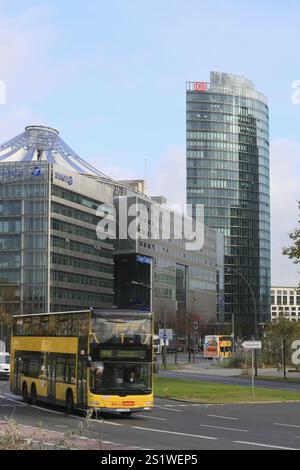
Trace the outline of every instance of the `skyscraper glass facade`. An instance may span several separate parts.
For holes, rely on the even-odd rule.
[[[196,204],[204,204],[205,224],[223,232],[225,241],[225,318],[228,322],[234,313],[237,326],[250,333],[255,334],[254,305],[250,290],[243,277],[249,282],[255,298],[257,310],[257,323],[269,320],[270,316],[270,208],[269,181],[269,112],[266,97],[256,91],[253,83],[242,77],[211,71],[210,82],[188,82],[186,95],[187,125],[187,202],[193,205],[193,212]]]

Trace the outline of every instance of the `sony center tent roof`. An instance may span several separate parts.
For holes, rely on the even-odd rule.
[[[8,141],[0,146],[0,162],[47,162],[51,164],[56,164],[65,168],[70,171],[77,172],[91,176],[96,176],[110,180],[108,177],[93,167],[82,159],[61,139],[57,130],[49,127],[37,125],[33,125],[25,128],[24,132]]]

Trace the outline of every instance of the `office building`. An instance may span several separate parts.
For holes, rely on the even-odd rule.
[[[230,321],[235,316],[236,328],[250,335],[255,334],[255,325],[270,319],[270,206],[269,183],[269,112],[267,98],[256,90],[254,84],[245,78],[224,73],[210,72],[210,82],[188,82],[186,89],[187,202],[193,206],[193,216],[197,204],[204,204],[205,224],[223,233],[225,242],[225,321]],[[251,291],[254,295],[257,312],[257,320],[255,323],[255,309]]]
[[[93,306],[97,308],[113,306],[114,290],[113,265],[113,240],[102,241],[97,238],[96,228],[103,215],[99,209],[103,204],[112,206],[114,196],[127,191],[80,158],[60,137],[55,129],[42,126],[28,126],[23,133],[0,146],[0,297],[3,310],[16,314],[22,314],[49,311],[59,311],[79,309]]]
[[[300,320],[300,291],[295,287],[272,287],[271,294],[271,311],[272,321],[276,321],[279,317],[283,317],[287,319],[295,322]]]
[[[185,239],[176,239],[174,232],[174,227],[176,216],[174,211],[164,206],[164,210],[168,213],[171,221],[170,236],[165,239],[162,235],[161,225],[158,229],[159,235],[156,239],[151,231],[161,220],[160,216],[153,215],[151,208],[156,202],[144,195],[126,197],[126,206],[130,207],[134,204],[142,204],[144,208],[144,218],[138,239],[121,239],[117,238],[115,246],[115,303],[118,308],[125,308],[154,309],[156,329],[164,327],[164,323],[180,332],[184,338],[187,322],[193,319],[201,324],[223,320],[223,306],[218,299],[222,299],[224,294],[224,261],[223,250],[224,242],[222,234],[218,234],[216,230],[204,226],[204,246],[199,250],[188,250]],[[120,223],[120,204],[124,202],[124,198],[117,197],[115,201],[118,224]],[[131,224],[134,218],[128,217],[126,230]]]

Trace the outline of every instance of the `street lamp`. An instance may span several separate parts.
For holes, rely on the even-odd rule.
[[[257,317],[257,309],[255,297],[252,289],[248,281],[244,275],[234,268],[230,267],[226,267],[226,270],[229,271],[231,270],[242,278],[248,287],[252,297],[254,310],[254,339],[257,339],[258,332]],[[255,355],[255,374],[257,377],[257,350],[254,351]],[[234,321],[234,316],[233,318],[233,323]]]
[[[167,364],[166,357],[166,332],[166,312],[164,308],[163,307],[164,323],[164,334],[163,341],[164,339],[163,356],[163,361],[164,367],[165,369]],[[152,285],[145,284],[141,282],[133,281],[131,281],[131,284],[136,285],[147,288],[150,290],[150,310],[152,313],[152,289],[153,291]],[[161,298],[159,296],[159,298],[161,302]]]

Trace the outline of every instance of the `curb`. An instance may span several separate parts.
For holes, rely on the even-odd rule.
[[[224,405],[222,406],[229,405],[247,405],[266,404],[273,404],[294,403],[300,403],[300,400],[282,400],[266,401],[244,402],[224,402],[210,403],[200,402],[188,400],[174,398],[170,397],[157,396],[154,398],[158,398],[165,399],[177,402],[181,402],[185,403],[196,404],[205,406]]]

